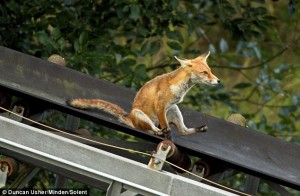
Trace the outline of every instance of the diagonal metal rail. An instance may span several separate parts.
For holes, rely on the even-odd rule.
[[[94,148],[54,134],[46,132],[0,116],[0,152],[13,152],[35,160],[32,164],[39,162],[47,163],[46,169],[57,168],[62,168],[67,172],[63,172],[63,175],[72,177],[77,174],[102,182],[110,184],[109,193],[117,193],[121,194],[122,189],[144,195],[183,195],[188,191],[190,195],[210,195],[214,196],[223,195],[236,195],[213,187],[208,185],[166,172],[160,172],[149,169],[146,165]]]

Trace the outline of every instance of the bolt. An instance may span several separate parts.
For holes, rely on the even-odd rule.
[[[201,173],[203,171],[204,167],[201,165],[197,165],[196,168],[196,172]]]
[[[1,164],[1,168],[0,168],[3,173],[6,169],[4,169],[8,166],[7,163],[5,163],[5,162]]]
[[[165,144],[162,144],[162,148],[160,148],[164,151],[166,151],[168,149],[169,145]]]
[[[23,107],[21,106],[17,106],[16,111],[17,113],[21,113],[23,109]]]

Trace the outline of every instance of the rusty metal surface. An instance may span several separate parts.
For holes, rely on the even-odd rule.
[[[185,109],[181,109],[187,126],[194,127],[205,124],[209,127],[207,132],[188,136],[179,136],[176,131],[172,132],[173,142],[184,151],[197,155],[203,155],[215,158],[227,164],[231,167],[298,189],[300,189],[300,146],[283,141],[247,128],[242,127],[201,113]],[[82,111],[65,106],[65,100],[68,98],[80,97],[85,98],[101,98],[116,103],[129,111],[135,92],[132,90],[98,79],[89,76],[67,68],[2,47],[0,47],[0,88],[8,89],[28,96],[37,98],[55,109],[70,113],[95,122],[148,140],[154,142],[160,142],[161,138],[136,130],[129,128],[118,123],[110,116],[98,111]]]

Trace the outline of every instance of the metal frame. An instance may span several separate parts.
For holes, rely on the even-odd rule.
[[[190,195],[236,195],[220,189],[176,175],[166,172],[160,172],[150,169],[145,165],[116,155],[64,138],[12,120],[0,116],[0,153],[6,150],[28,156],[38,161],[46,162],[56,167],[63,168],[72,173],[79,173],[83,176],[107,183],[111,184],[109,192],[118,191],[121,185],[122,189],[129,190],[136,193],[144,195],[183,195],[188,191]],[[117,187],[118,189],[112,191],[112,187]]]
[[[67,106],[65,102],[67,98],[77,97],[90,98],[101,98],[115,103],[128,110],[129,110],[135,92],[131,90],[109,82],[86,75],[59,65],[58,65],[2,47],[0,45],[0,69],[6,71],[0,72],[0,85],[1,89],[6,90],[25,98],[26,96],[28,102],[33,103],[39,110],[47,108],[56,109],[117,130],[122,131],[152,142],[160,142],[162,138],[122,125],[109,115],[99,112],[78,110]],[[185,121],[187,126],[191,127],[206,124],[209,130],[205,133],[201,133],[190,136],[179,136],[176,131],[172,132],[172,139],[174,143],[182,152],[200,157],[208,157],[216,159],[221,164],[226,165],[230,168],[240,171],[296,189],[300,191],[300,166],[298,163],[300,160],[300,146],[286,142],[250,129],[243,127],[191,110],[181,108]]]
[[[255,177],[247,177],[245,185],[245,191],[256,194],[259,178],[275,187],[273,188],[285,196],[286,190],[276,183],[300,190],[300,166],[298,163],[300,159],[300,147],[240,126],[193,111],[181,108],[183,115],[188,126],[196,126],[201,120],[201,124],[205,123],[209,128],[208,132],[191,136],[179,136],[176,132],[172,132],[173,141],[182,152],[202,158],[208,158],[222,168],[233,169],[210,176],[207,178],[223,178],[240,171]],[[40,112],[46,109],[54,109],[83,118],[114,129],[128,133],[155,143],[159,142],[163,139],[122,125],[109,116],[100,112],[76,110],[65,105],[66,98],[75,97],[79,97],[94,98],[98,97],[118,104],[128,111],[135,92],[129,89],[98,79],[94,78],[52,63],[11,50],[0,46],[0,67],[6,72],[0,72],[0,89],[9,92],[15,96],[20,97],[29,102],[28,106],[33,106],[34,110]],[[70,171],[61,167],[53,165],[23,154],[12,151],[8,149],[0,148],[0,152],[17,157],[26,162],[33,162],[37,165],[55,171],[59,174],[66,175],[70,173]],[[98,181],[78,173],[73,172],[73,177],[80,179],[84,179],[95,186],[100,187],[108,187],[108,183],[99,185]],[[129,153],[121,153],[116,150],[111,150],[103,147],[97,146],[107,151],[113,151],[121,155],[129,158]],[[75,122],[73,125],[69,124],[68,128],[72,129],[77,126]],[[95,146],[88,142],[84,142],[77,139],[77,141]],[[117,182],[111,187],[118,187]],[[17,133],[18,137],[23,137],[23,135]],[[18,118],[14,120],[20,121],[22,119]],[[56,185],[59,186],[59,178]],[[68,122],[72,117],[68,117]],[[37,114],[38,118],[42,117]]]

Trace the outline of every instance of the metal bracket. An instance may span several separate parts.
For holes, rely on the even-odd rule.
[[[12,112],[18,114],[22,116],[24,115],[25,108],[22,106],[16,106],[16,104],[13,108]],[[9,118],[16,121],[21,122],[22,120],[23,119],[19,116],[13,115],[9,113],[3,113],[5,114],[0,114],[4,117]]]
[[[2,188],[6,186],[6,182],[9,170],[9,166],[5,164],[1,163],[3,164],[0,163],[0,188]]]
[[[77,117],[75,117],[71,115],[67,115],[66,123],[65,128],[68,130],[74,131],[78,129],[80,121],[81,120]],[[65,176],[59,175],[57,175],[55,181],[55,188],[67,188],[68,180]]]
[[[163,166],[164,162],[166,159],[168,155],[171,150],[171,146],[163,143],[161,143],[157,151],[152,154],[155,156],[151,157],[151,158],[149,162],[148,167],[155,170],[161,170]]]
[[[199,160],[192,165],[190,170],[191,172],[192,173],[203,178],[208,176],[205,175],[208,173],[209,173],[209,166],[204,162]],[[202,179],[199,179],[201,178],[195,176],[188,173],[183,173],[179,175],[192,179],[196,181],[202,181]]]
[[[254,176],[247,174],[249,175],[246,175],[245,185],[244,190],[245,192],[250,194],[253,195],[257,195],[258,190],[260,181],[260,178]]]
[[[11,189],[23,189],[28,183],[40,170],[40,168],[31,166],[27,164],[22,164],[22,168],[18,175],[15,179],[10,185],[8,188]]]
[[[122,183],[116,181],[112,181],[108,189],[107,190],[106,196],[108,196],[121,195],[123,185],[122,184]]]
[[[204,175],[206,171],[206,167],[202,166],[201,166],[194,164],[192,168],[191,172],[201,177],[204,177]]]

